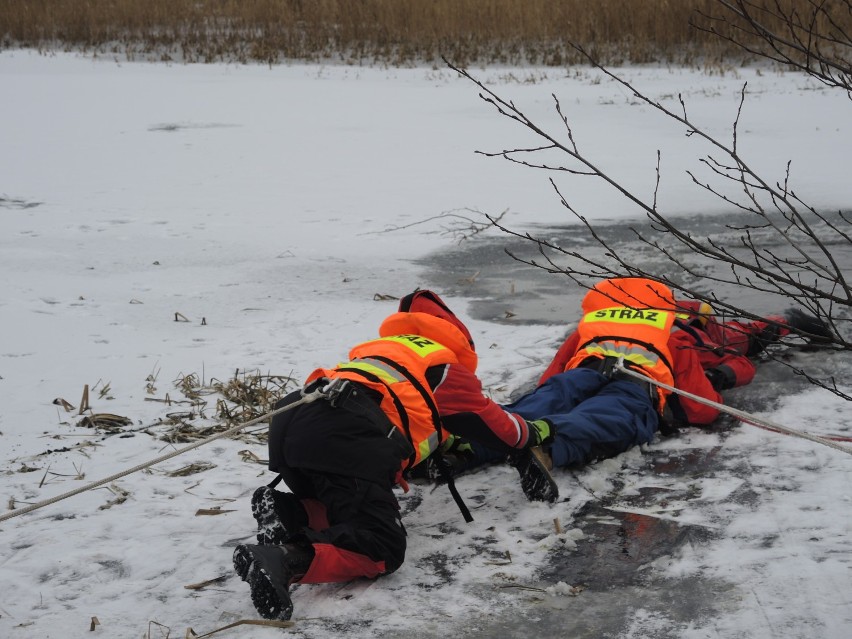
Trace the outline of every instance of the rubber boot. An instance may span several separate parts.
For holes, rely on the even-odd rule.
[[[280,545],[246,545],[237,545],[234,552],[233,559],[234,568],[239,577],[249,584],[253,604],[261,617],[268,619],[277,619],[288,620],[292,616],[293,605],[289,592],[290,585],[305,574],[313,561],[314,553],[312,548],[290,544]]]

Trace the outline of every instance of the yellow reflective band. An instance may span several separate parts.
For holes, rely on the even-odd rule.
[[[627,360],[641,366],[647,366],[652,367],[659,361],[659,357],[652,353],[642,348],[632,348],[628,346],[617,346],[610,342],[606,343],[600,343],[587,345],[584,350],[590,353],[617,358],[622,357]]]
[[[379,339],[401,344],[407,347],[422,357],[446,348],[444,346],[430,339],[417,335],[398,335],[396,336],[383,337]]]
[[[587,323],[598,322],[609,322],[629,324],[640,324],[647,325],[662,329],[665,328],[669,315],[669,312],[651,309],[633,309],[625,307],[611,307],[591,312],[584,316],[583,321]]]
[[[400,376],[391,372],[386,368],[379,365],[369,363],[365,360],[352,360],[354,361],[340,363],[337,368],[347,370],[359,370],[377,377],[386,384],[393,384],[403,380]]]
[[[439,442],[437,433],[431,433],[428,438],[420,442],[419,447],[419,456],[421,460],[427,458],[437,447]]]

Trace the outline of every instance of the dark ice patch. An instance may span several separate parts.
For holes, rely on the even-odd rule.
[[[155,132],[175,132],[183,130],[198,129],[230,128],[240,126],[236,124],[218,123],[162,123],[158,124],[152,125],[148,128],[148,131]]]
[[[28,209],[37,207],[44,203],[41,202],[33,201],[28,201],[21,198],[13,198],[0,196],[0,208],[15,209]]]
[[[447,294],[475,298],[467,310],[474,318],[504,323],[555,324],[573,324],[579,319],[580,303],[585,291],[563,274],[549,272],[544,268],[536,268],[512,258],[508,253],[551,269],[565,263],[569,258],[553,249],[543,249],[544,255],[533,241],[496,231],[428,255],[419,261],[435,289]],[[674,281],[757,312],[780,312],[790,304],[785,297],[717,282],[709,276],[730,274],[725,266],[694,253],[688,253],[668,236],[654,230],[648,220],[596,221],[595,232],[628,263],[650,272],[665,275]],[[740,243],[741,227],[746,223],[742,214],[715,214],[671,217],[680,230],[697,238],[710,238],[719,245],[727,247],[733,257],[749,262],[754,258]],[[604,249],[590,237],[589,231],[578,223],[554,226],[534,225],[518,228],[506,222],[508,228],[543,239],[567,252],[577,252],[593,259],[602,259]],[[852,265],[852,245],[842,235],[829,231],[826,222],[815,222],[814,227],[839,265]],[[753,229],[750,234],[756,246],[781,258],[795,259],[791,247],[772,230],[765,227]],[[635,230],[655,240],[678,256],[694,275],[675,266],[658,251],[638,240]],[[825,213],[826,221],[848,228],[837,213]],[[566,211],[566,219],[572,219]]]
[[[619,586],[641,585],[647,583],[650,577],[642,570],[659,558],[671,555],[686,543],[704,542],[711,538],[710,530],[702,527],[681,524],[665,518],[629,511],[629,506],[624,510],[604,506],[599,503],[590,503],[575,518],[571,525],[584,531],[584,538],[577,541],[577,549],[560,551],[553,557],[551,564],[542,574],[542,579],[549,583],[565,582],[576,586],[581,585],[591,590],[607,590]]]

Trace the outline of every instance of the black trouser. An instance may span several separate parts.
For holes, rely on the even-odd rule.
[[[307,542],[331,545],[341,549],[363,555],[375,562],[385,562],[385,572],[396,570],[405,559],[406,535],[400,519],[398,504],[392,490],[394,473],[399,469],[401,461],[400,445],[395,439],[387,437],[387,428],[379,424],[374,412],[336,408],[320,399],[275,416],[270,427],[269,444],[269,469],[278,472],[296,498],[279,500],[279,515],[288,531],[301,532]],[[323,505],[328,523],[327,528],[308,521],[308,514],[301,500],[314,499]],[[299,397],[295,393],[279,402],[280,406]]]
[[[281,468],[283,480],[293,492],[295,499],[282,500],[279,505],[285,512],[278,513],[289,530],[301,530],[301,535],[308,543],[327,543],[339,548],[362,554],[375,561],[385,561],[386,573],[394,572],[404,561],[406,546],[406,533],[401,520],[397,500],[391,490],[369,480],[305,469],[288,468]],[[329,527],[321,530],[313,529],[308,526],[308,516],[301,499],[315,499],[324,506]]]

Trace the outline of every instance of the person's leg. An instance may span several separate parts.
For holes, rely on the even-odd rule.
[[[274,416],[270,425],[268,441],[269,469],[278,473],[278,478],[270,484],[256,489],[251,498],[252,513],[258,524],[257,542],[262,545],[278,545],[291,542],[305,528],[320,530],[328,527],[324,507],[317,499],[312,481],[301,466],[311,466],[311,461],[322,455],[323,443],[304,437],[304,432],[314,432],[318,420],[324,423],[341,420],[341,414],[323,402],[318,402],[299,406]],[[301,399],[301,391],[294,391],[275,404],[276,410]],[[288,451],[303,464],[293,468],[288,462]],[[276,485],[283,480],[289,492],[275,489]],[[295,432],[297,436],[295,446],[291,436]]]
[[[550,452],[554,467],[560,467],[584,464],[596,459],[614,456],[636,445],[652,441],[659,425],[659,416],[647,392],[641,386],[625,380],[617,380],[607,384],[595,395],[584,401],[568,412],[556,414],[540,415],[554,425],[554,438]]]
[[[290,542],[305,528],[321,529],[328,527],[322,504],[317,501],[314,487],[311,478],[303,469],[290,467],[282,455],[278,457],[274,468],[280,475],[270,484],[257,488],[252,495],[251,503],[252,513],[258,525],[257,541],[262,545],[278,545]],[[290,492],[274,489],[282,480]],[[274,457],[270,446],[270,459]]]
[[[293,583],[314,583],[343,582],[360,577],[374,577],[394,571],[403,563],[407,538],[399,514],[398,505],[390,488],[371,482],[349,477],[299,469],[300,473],[312,483],[315,499],[299,500],[297,496],[288,500],[296,508],[304,508],[307,524],[284,545],[240,545],[235,548],[233,562],[236,573],[250,585],[252,601],[262,617],[273,619],[289,619],[294,608],[288,591]]]
[[[279,545],[293,541],[303,528],[307,527],[319,529],[327,527],[327,522],[323,523],[324,510],[315,499],[298,497],[295,493],[279,491],[266,484],[255,490],[251,499],[252,513],[258,525],[257,542],[262,545]]]
[[[406,534],[400,516],[398,504],[392,490],[375,483],[347,476],[308,472],[313,483],[317,500],[325,506],[328,527],[322,530],[303,530],[305,537],[312,545],[316,555],[309,571],[300,582],[309,583],[345,581],[358,577],[373,577],[395,571],[403,562],[406,548]]]
[[[598,393],[602,387],[607,384],[607,378],[594,370],[586,368],[578,368],[569,370],[553,376],[532,392],[525,395],[514,402],[503,407],[508,411],[517,413],[526,419],[540,419],[546,415],[568,413],[582,402]]]
[[[526,419],[534,420],[545,418],[553,424],[559,422],[551,416],[562,418],[598,392],[607,384],[607,378],[595,370],[585,368],[569,370],[551,377],[534,391],[505,407],[509,411],[516,412]],[[512,452],[509,456],[509,463],[518,470],[524,495],[531,501],[555,502],[558,498],[558,487],[550,472],[554,464],[544,449],[538,447]]]
[[[233,555],[233,565],[238,576],[249,584],[253,604],[260,615],[268,619],[290,619],[293,611],[293,603],[289,593],[290,585],[308,570],[314,557],[311,547],[294,544],[272,545],[256,545],[240,544],[235,549]]]

